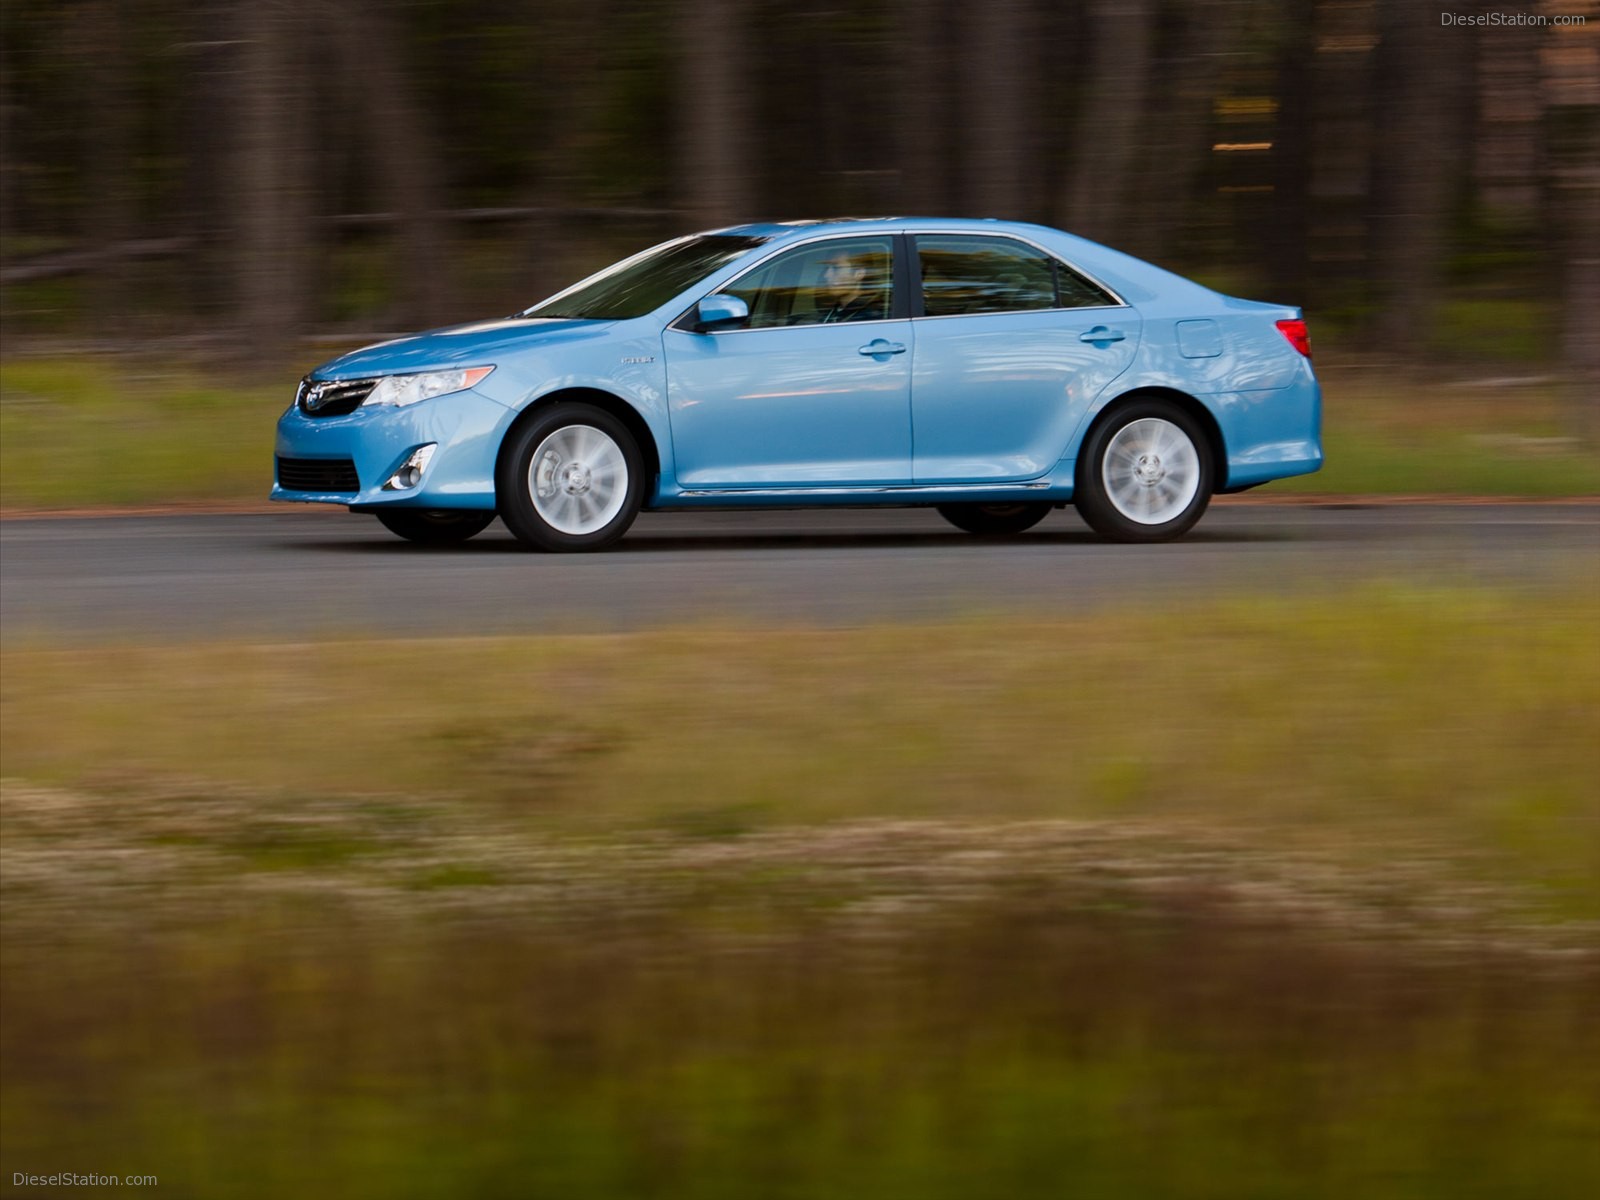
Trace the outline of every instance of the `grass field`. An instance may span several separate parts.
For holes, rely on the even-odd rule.
[[[1589,1196],[1600,1183],[1600,796],[1600,632],[1592,573],[1551,594],[1363,587],[1324,597],[1092,613],[1061,619],[829,630],[686,629],[612,636],[103,648],[0,645],[0,823],[5,1170],[150,1173],[174,1196],[1383,1197]]]
[[[271,485],[273,428],[302,372],[332,352],[315,350],[304,363],[288,364],[278,379],[250,385],[233,385],[225,373],[131,357],[15,358],[0,363],[0,508],[10,511],[100,506],[263,501]],[[1571,400],[1552,382],[1488,386],[1407,380],[1381,368],[1342,367],[1335,352],[1324,362],[1326,469],[1315,475],[1278,484],[1258,493],[1485,494],[1516,496],[1600,496],[1600,462],[1592,452],[1594,418],[1573,414]]]
[[[1593,576],[1576,576],[1569,593],[1540,597],[1533,622],[1515,593],[1369,587],[1328,598],[1218,602],[1180,611],[1157,605],[1062,620],[773,632],[713,628],[616,635],[6,651],[0,690],[6,774],[37,784],[110,797],[109,830],[120,807],[182,780],[181,796],[215,795],[225,836],[272,842],[303,818],[343,850],[307,841],[307,855],[381,863],[389,836],[382,799],[425,804],[428,821],[464,814],[469,826],[580,835],[645,830],[728,836],[784,825],[870,817],[919,820],[1145,819],[1188,822],[1381,855],[1384,844],[1423,840],[1486,856],[1509,878],[1540,886],[1553,909],[1600,917],[1600,860],[1592,826],[1600,746],[1589,738],[1600,704],[1600,645]],[[256,830],[232,794],[292,807]]]
[[[272,485],[273,425],[290,400],[301,372],[289,369],[278,382],[235,387],[224,376],[188,366],[174,367],[132,357],[97,356],[74,359],[15,359],[0,363],[0,507],[9,510],[210,502],[263,502]]]
[[[1600,398],[1591,398],[1580,412],[1571,394],[1552,378],[1512,374],[1496,381],[1492,367],[1475,381],[1463,370],[1451,374],[1455,382],[1434,382],[1418,371],[1398,375],[1384,368],[1343,366],[1334,354],[1332,363],[1319,364],[1324,393],[1324,446],[1328,465],[1316,474],[1276,483],[1258,493],[1322,493],[1537,496],[1600,495],[1600,471],[1591,449],[1600,426]]]

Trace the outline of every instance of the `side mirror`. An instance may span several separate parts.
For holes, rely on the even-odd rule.
[[[731,328],[746,324],[749,319],[749,307],[745,300],[733,295],[724,293],[714,293],[703,298],[696,307],[695,331],[703,333],[718,329]]]

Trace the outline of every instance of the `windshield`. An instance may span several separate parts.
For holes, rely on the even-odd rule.
[[[619,320],[642,316],[661,306],[700,279],[766,241],[763,237],[732,235],[704,235],[667,243],[614,265],[523,313],[525,317]]]

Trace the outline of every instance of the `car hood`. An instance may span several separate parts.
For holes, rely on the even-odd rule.
[[[491,365],[504,355],[601,337],[614,322],[592,320],[512,318],[440,328],[365,347],[329,361],[316,368],[313,374],[319,378],[346,378],[414,372],[439,367]]]

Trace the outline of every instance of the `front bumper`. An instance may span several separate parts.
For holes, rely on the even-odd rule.
[[[357,486],[355,491],[324,491],[284,486],[276,471],[270,499],[277,501],[331,503],[357,507],[382,506],[473,509],[495,508],[495,463],[501,440],[516,414],[512,409],[471,389],[401,408],[386,406],[359,409],[345,416],[311,418],[292,405],[278,421],[274,459],[349,461],[354,465]],[[385,491],[383,486],[418,448],[432,443],[437,448],[415,488]]]

